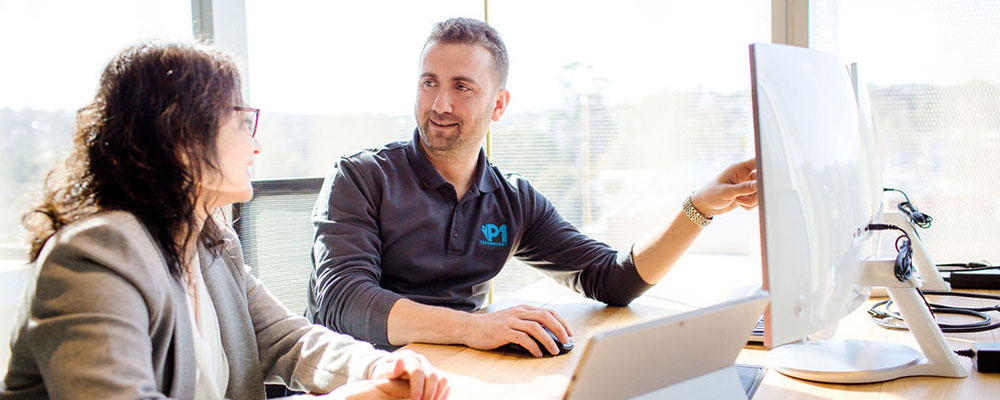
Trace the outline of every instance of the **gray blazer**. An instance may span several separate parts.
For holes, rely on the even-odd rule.
[[[36,263],[37,279],[30,283],[11,340],[12,352],[7,374],[0,386],[0,399],[112,399],[193,398],[196,375],[196,366],[189,312],[183,286],[169,275],[161,251],[143,225],[132,214],[113,210],[64,227],[46,243]],[[242,251],[235,233],[229,230],[219,258],[199,247],[203,276],[218,315],[223,347],[231,370],[226,397],[234,399],[264,399],[264,382],[285,383],[294,389],[324,393],[347,382],[364,379],[376,359],[386,354],[367,344],[310,323],[283,307],[244,266]]]

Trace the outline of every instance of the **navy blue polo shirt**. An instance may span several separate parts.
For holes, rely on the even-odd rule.
[[[388,345],[386,326],[388,314],[394,303],[402,297],[424,304],[469,311],[482,307],[487,297],[490,281],[513,255],[585,296],[613,305],[625,305],[649,288],[636,271],[630,251],[620,253],[607,245],[587,237],[559,215],[552,203],[521,176],[504,174],[480,152],[475,176],[467,193],[458,202],[455,189],[435,169],[419,147],[416,129],[412,140],[396,142],[341,158],[322,186],[313,214],[315,235],[308,315],[314,322],[379,345]]]

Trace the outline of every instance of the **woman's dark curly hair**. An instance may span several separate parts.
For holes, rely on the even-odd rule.
[[[115,56],[103,72],[95,98],[78,112],[72,152],[63,165],[55,168],[47,175],[41,199],[22,219],[30,235],[30,261],[35,261],[46,241],[62,227],[106,210],[122,210],[132,213],[144,224],[162,250],[171,276],[179,279],[187,272],[182,257],[197,224],[204,223],[198,240],[216,254],[224,232],[211,216],[205,221],[196,221],[196,199],[199,194],[199,182],[210,173],[219,173],[215,150],[217,134],[225,119],[241,101],[238,70],[232,58],[221,51],[197,44],[146,42],[128,47]]]

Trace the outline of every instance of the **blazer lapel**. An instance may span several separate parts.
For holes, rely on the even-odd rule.
[[[174,331],[176,344],[174,356],[174,374],[171,387],[171,397],[184,398],[192,398],[194,394],[197,377],[193,332],[194,328],[191,323],[191,316],[188,308],[186,291],[183,283],[168,277],[170,283],[169,288],[172,294],[171,299],[176,318]]]
[[[219,257],[212,256],[210,252],[199,246],[199,253],[204,281],[208,290],[218,317],[223,349],[230,367],[230,372],[226,397],[235,399],[250,398],[261,398],[265,396],[263,382],[264,378],[260,370],[256,340],[247,302],[245,283],[238,281],[234,273],[241,270],[242,262],[239,267],[227,265],[228,255],[224,253]],[[229,246],[230,242],[222,245]]]

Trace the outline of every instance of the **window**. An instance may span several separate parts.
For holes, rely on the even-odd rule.
[[[1000,249],[995,245],[1000,234],[1000,201],[997,196],[1000,180],[997,174],[996,158],[1000,151],[1000,80],[1000,3],[984,0],[934,1],[930,0],[863,2],[832,0],[813,0],[810,12],[810,46],[857,61],[867,80],[883,163],[883,184],[906,191],[917,207],[935,217],[932,228],[919,232],[930,255],[936,262],[1000,261]],[[901,197],[888,197],[887,207],[903,201]]]
[[[503,35],[512,61],[508,83],[512,101],[504,117],[492,128],[492,161],[504,170],[521,173],[550,198],[562,215],[585,233],[626,252],[630,244],[670,222],[685,197],[719,173],[728,164],[754,156],[748,44],[770,41],[770,1],[681,2],[527,1],[490,2],[490,22]],[[758,253],[757,213],[738,211],[721,218],[697,240],[690,251],[752,255]],[[500,274],[539,275],[532,269],[517,265]]]
[[[5,59],[0,65],[0,142],[0,225],[0,258],[3,262],[22,263],[26,260],[25,233],[20,223],[21,216],[40,189],[45,173],[65,158],[70,147],[76,111],[92,100],[101,72],[112,56],[128,44],[147,38],[192,39],[191,1],[185,0],[158,0],[152,1],[110,0],[83,2],[48,0],[13,0],[0,3],[0,50]]]
[[[670,2],[663,3],[632,1],[622,3],[562,1],[554,2],[505,1],[489,3],[489,21],[503,35],[511,57],[511,107],[492,131],[492,161],[505,170],[523,174],[554,202],[564,216],[587,233],[622,250],[641,236],[667,223],[685,196],[731,163],[753,155],[752,122],[748,66],[748,43],[770,40],[770,1],[728,1],[725,6]],[[263,109],[259,133],[264,153],[256,162],[255,178],[323,176],[338,156],[397,140],[408,140],[414,128],[415,77],[419,53],[433,23],[456,16],[484,19],[483,2],[456,1],[436,2],[432,8],[413,2],[326,2],[301,0],[281,3],[247,0],[248,73],[253,104]],[[757,252],[755,212],[723,218],[696,243],[695,250],[745,254]],[[510,282],[510,287],[498,287],[498,294],[507,293],[540,275],[515,261],[498,282]]]
[[[255,179],[303,176],[323,176],[340,156],[398,140],[409,140],[415,126],[413,108],[416,92],[418,57],[433,23],[452,17],[483,18],[483,3],[459,0],[437,1],[432,3],[404,1],[320,1],[316,0],[274,1],[247,0],[248,72],[252,103],[262,109],[258,137],[264,151],[255,163]]]
[[[747,44],[771,41],[770,0],[709,2],[504,1],[489,2],[489,21],[504,36],[511,58],[511,106],[492,132],[492,160],[504,170],[523,174],[554,202],[564,216],[587,233],[620,249],[666,223],[683,198],[730,163],[754,154]],[[932,229],[921,232],[933,257],[939,261],[1000,260],[1000,250],[991,244],[1000,236],[1000,200],[995,196],[1000,180],[993,171],[1000,140],[1000,5],[987,0],[854,2],[839,0],[810,0],[809,45],[858,61],[869,83],[884,163],[884,185],[904,189],[921,209],[937,217]],[[454,16],[485,18],[484,2],[455,0],[432,3],[397,1],[366,2],[299,0],[281,2],[246,0],[247,79],[253,106],[263,108],[258,135],[264,147],[254,175],[258,178],[322,176],[340,155],[410,137],[414,125],[413,108],[418,54],[433,23]],[[45,172],[65,157],[73,130],[75,111],[91,99],[101,70],[112,55],[128,44],[145,38],[192,39],[191,1],[181,0],[67,2],[54,0],[16,0],[0,2],[0,36],[29,39],[0,41],[5,61],[0,66],[0,197],[0,227],[0,260],[24,260],[20,216],[39,187]],[[721,219],[695,243],[691,251],[752,255],[758,250],[756,212],[737,212]],[[533,269],[507,269],[533,278]]]

